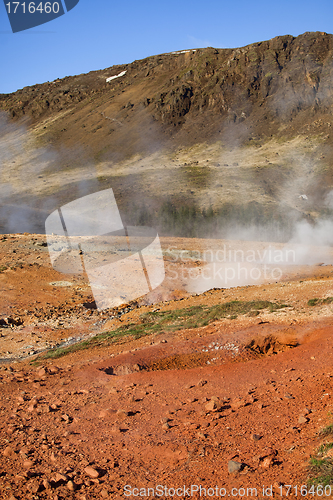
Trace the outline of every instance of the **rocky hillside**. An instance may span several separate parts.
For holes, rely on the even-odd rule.
[[[219,210],[227,205],[232,207],[256,202],[260,207],[254,210],[257,218],[269,217],[282,202],[283,211],[314,220],[326,207],[324,201],[331,188],[332,57],[333,53],[333,35],[316,32],[295,37],[288,35],[236,49],[196,49],[155,56],[128,64],[32,86],[7,95],[0,95],[0,108],[9,118],[2,118],[2,149],[7,151],[2,167],[2,183],[7,186],[1,197],[7,203],[6,220],[13,209],[8,204],[19,205],[23,203],[30,209],[48,213],[54,206],[94,190],[112,186],[122,207],[128,206],[128,200],[133,200],[133,185],[138,193],[134,198],[146,199],[146,209],[156,216],[169,200],[176,207],[186,203],[199,210]],[[307,194],[308,203],[299,202],[299,195]],[[27,195],[27,174],[33,181]],[[8,159],[8,150],[14,151]]]

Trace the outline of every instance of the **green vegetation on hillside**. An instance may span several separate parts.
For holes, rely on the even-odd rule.
[[[327,297],[323,299],[317,298],[309,299],[307,305],[310,306],[322,305],[331,304],[333,301],[333,297]]]
[[[251,316],[255,313],[267,309],[272,312],[289,306],[266,301],[251,301],[247,302],[239,301],[232,301],[208,307],[200,305],[182,309],[162,311],[150,312],[142,314],[140,318],[140,322],[136,324],[132,323],[122,326],[113,331],[108,332],[104,332],[92,338],[67,347],[57,348],[49,351],[45,354],[41,355],[38,359],[58,358],[75,351],[86,349],[100,345],[110,344],[125,336],[129,336],[135,339],[152,334],[160,334],[166,332],[172,332],[184,329],[190,329],[202,327],[222,318],[236,319],[238,315],[242,315],[247,314]]]
[[[169,200],[163,202],[159,208],[155,210],[148,209],[144,204],[132,206],[127,214],[128,225],[143,225],[156,227],[160,235],[196,238],[219,237],[228,232],[252,230],[253,238],[259,240],[286,241],[292,236],[293,226],[292,218],[289,213],[277,213],[275,209],[266,207],[259,203],[253,202],[244,205],[238,204],[225,203],[219,208],[200,209],[195,203],[188,202],[184,203]]]

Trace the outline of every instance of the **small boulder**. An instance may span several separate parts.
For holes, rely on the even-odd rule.
[[[308,422],[310,420],[306,417],[302,416],[300,416],[298,420],[299,425],[300,424],[304,424]]]
[[[205,408],[206,412],[217,411],[218,407],[217,403],[212,398],[205,406]]]
[[[244,465],[240,462],[235,461],[233,460],[229,460],[228,465],[228,472],[231,473],[236,473],[242,470],[243,466]]]
[[[94,468],[90,466],[86,466],[88,467],[85,467],[84,471],[90,478],[95,479],[99,478],[100,477],[100,473]]]
[[[3,455],[8,458],[16,456],[15,455],[15,453],[13,449],[9,446],[7,446],[3,451]]]

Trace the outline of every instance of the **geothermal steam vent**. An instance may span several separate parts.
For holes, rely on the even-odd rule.
[[[112,189],[107,189],[81,198],[67,204],[55,211],[46,219],[45,226],[50,257],[54,269],[66,273],[87,273],[97,308],[101,309],[115,307],[146,294],[161,284],[165,276],[163,257],[158,234],[153,228],[143,227],[124,227],[120,215]]]

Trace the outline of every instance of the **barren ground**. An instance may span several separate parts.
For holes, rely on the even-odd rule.
[[[257,498],[263,498],[263,485],[272,487],[272,499],[288,493],[288,485],[293,485],[290,496],[296,496],[296,487],[307,484],[309,476],[308,463],[320,444],[331,439],[319,435],[319,431],[331,422],[333,337],[332,306],[328,298],[333,296],[332,266],[290,266],[283,269],[282,281],[227,289],[214,289],[197,296],[185,291],[183,279],[171,281],[169,274],[170,258],[166,255],[167,277],[163,285],[147,297],[114,310],[96,311],[87,279],[81,275],[64,275],[52,270],[42,235],[4,235],[0,244],[1,329],[0,348],[3,363],[0,368],[1,397],[0,442],[0,497],[6,499],[79,499],[124,498],[124,486],[135,495],[133,488],[141,488],[141,498],[158,485],[173,488],[196,485],[206,488],[225,488],[227,497],[233,488],[257,488]],[[173,328],[177,321],[150,334],[136,338],[131,335],[102,339],[86,349],[71,352],[59,358],[44,358],[45,350],[133,324],[140,324],[144,313],[154,313],[158,319],[166,312],[201,306],[205,308],[236,301],[264,301],[287,306],[270,312],[269,307],[254,311],[240,311],[191,328]],[[198,249],[201,241],[161,239],[163,248]],[[202,266],[203,262],[184,259],[178,266]],[[307,302],[315,298],[323,299],[312,306]],[[233,466],[241,468],[237,473],[228,471]]]

